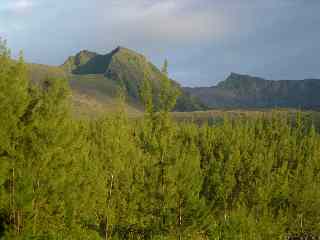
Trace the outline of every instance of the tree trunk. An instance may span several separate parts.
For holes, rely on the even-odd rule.
[[[114,181],[114,176],[112,173],[111,177],[110,190],[109,188],[107,203],[107,209],[111,208],[110,207],[110,204],[111,200],[112,192]],[[108,217],[106,217],[105,228],[105,240],[108,240],[109,239],[108,232],[109,228]]]
[[[14,226],[16,234],[18,233],[17,221],[16,216],[17,214],[15,206],[15,168],[13,168],[12,171],[11,188],[10,201],[11,199],[11,220]]]
[[[178,239],[181,240],[182,238],[181,233],[182,219],[182,208],[181,204],[182,206],[181,199],[180,197],[179,199],[179,234]]]
[[[38,188],[39,190],[40,186],[39,180],[37,180],[33,189],[34,198],[32,204],[34,213],[33,226],[33,235],[35,235],[37,231],[37,225],[38,213],[39,215],[38,210],[38,204],[36,194]]]
[[[108,218],[106,218],[105,227],[105,240],[108,240]]]

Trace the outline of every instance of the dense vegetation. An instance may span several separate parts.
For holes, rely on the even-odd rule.
[[[69,101],[70,93],[66,81],[59,79],[44,79],[40,84],[32,84],[27,80],[26,68],[22,58],[18,61],[11,61],[9,51],[2,46],[0,52],[0,238],[5,239],[237,239],[317,239],[320,235],[320,134],[298,114],[295,121],[276,115],[271,118],[259,118],[255,120],[240,119],[233,121],[226,119],[221,124],[200,126],[190,123],[178,123],[171,120],[169,112],[175,105],[177,93],[168,77],[162,80],[158,98],[159,107],[155,110],[150,81],[146,78],[140,90],[140,94],[145,106],[145,116],[137,121],[129,121],[123,106],[123,95],[120,90],[118,113],[94,120],[80,120],[72,118]]]

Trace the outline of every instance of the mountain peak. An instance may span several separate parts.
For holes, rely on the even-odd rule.
[[[124,50],[125,48],[121,46],[116,47],[113,51],[112,49],[111,54],[115,54],[119,52]]]
[[[229,76],[228,76],[226,80],[241,80],[245,79],[249,80],[247,79],[258,80],[265,80],[265,79],[258,77],[253,76],[246,74],[241,74],[233,72],[231,72]]]
[[[119,46],[107,54],[98,54],[87,50],[83,50],[68,59],[62,67],[69,73],[72,78],[82,78],[99,79],[99,82],[89,81],[86,83],[82,82],[81,84],[96,85],[91,87],[108,85],[113,87],[107,90],[105,86],[98,90],[115,92],[116,87],[120,86],[125,88],[129,99],[138,104],[140,100],[140,88],[145,78],[145,73],[148,72],[148,77],[156,94],[159,90],[163,75],[159,69],[154,65],[143,55],[135,51],[121,46]],[[182,97],[179,97],[177,101],[177,109],[184,111],[185,110],[199,110],[204,108],[205,106],[197,100],[192,98],[188,95],[182,93]],[[173,87],[180,89],[180,87],[176,82],[172,81]]]
[[[71,72],[75,70],[78,67],[86,64],[92,59],[98,55],[97,53],[86,50],[82,50],[73,56],[71,56],[66,60],[62,66],[63,68],[69,72]]]
[[[98,55],[97,53],[86,50],[81,50],[81,51],[77,53],[74,57],[74,59],[77,63],[78,64],[83,64],[85,63],[92,58]]]
[[[96,53],[94,52],[89,51],[89,50],[84,49],[82,50],[75,55],[88,55],[95,54],[96,56]]]
[[[118,54],[128,57],[137,57],[145,60],[145,56],[139,53],[134,50],[121,46],[118,46],[117,48],[113,50],[110,54],[112,55],[116,55]]]
[[[113,51],[123,51],[127,49],[129,49],[122,46],[117,46],[119,47],[115,47],[117,48]]]
[[[232,72],[230,73],[228,78],[239,77],[237,76],[241,76],[244,74],[234,73],[236,72]]]
[[[119,64],[125,65],[130,64],[131,66],[135,65],[144,66],[148,63],[147,59],[143,55],[123,46],[119,46],[107,54],[100,54],[90,51],[86,50],[82,50],[75,55],[70,57],[66,60],[62,66],[67,72],[75,74],[104,74],[108,71],[109,72],[110,64],[114,63]]]
[[[226,89],[239,89],[241,88],[252,89],[256,88],[257,84],[259,85],[264,83],[266,80],[262,78],[252,76],[245,74],[240,74],[232,72],[231,72],[229,76],[223,81],[219,83],[218,83],[217,87],[220,87]]]

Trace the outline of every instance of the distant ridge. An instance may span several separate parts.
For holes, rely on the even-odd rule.
[[[105,54],[100,54],[86,50],[82,50],[73,56],[68,57],[66,61],[59,67],[51,67],[43,65],[29,64],[32,79],[39,79],[48,76],[55,76],[68,77],[75,96],[80,95],[86,97],[81,97],[81,103],[85,99],[89,99],[99,105],[114,105],[115,100],[119,86],[125,87],[128,96],[127,101],[128,105],[138,111],[142,110],[139,90],[144,78],[144,73],[148,72],[154,91],[154,98],[156,101],[159,90],[160,83],[164,76],[158,68],[148,60],[145,56],[130,49],[119,46],[110,52]],[[183,88],[176,82],[172,80],[173,86],[181,91],[181,95],[178,99],[175,111],[192,111],[205,110],[209,108],[272,108],[276,107],[287,108],[316,109],[320,109],[320,79],[292,80],[267,80],[263,78],[242,74],[232,72],[224,81],[219,82],[216,86],[208,87]]]
[[[258,77],[243,74],[231,73],[225,80],[212,87],[205,87],[185,88],[183,89],[192,96],[199,98],[202,102],[211,108],[219,108],[223,107],[232,108],[268,108],[279,107],[292,108],[315,109],[320,109],[320,79],[288,80],[268,80]]]

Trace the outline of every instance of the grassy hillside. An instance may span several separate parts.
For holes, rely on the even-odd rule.
[[[52,66],[37,64],[28,64],[27,67],[30,78],[33,82],[38,82],[44,79],[49,78],[67,78],[67,74],[68,75],[61,67]]]
[[[103,55],[84,50],[75,55],[70,57],[60,67],[35,64],[28,64],[29,75],[33,82],[37,82],[48,77],[59,78],[67,78],[72,89],[73,99],[76,114],[93,116],[107,112],[114,111],[114,106],[116,105],[117,93],[120,87],[124,87],[127,95],[127,108],[129,113],[134,115],[142,109],[140,98],[140,87],[146,76],[148,76],[154,90],[154,98],[156,101],[159,90],[160,83],[164,76],[156,66],[151,63],[142,55],[126,48],[118,47],[110,53]],[[172,81],[174,87],[180,90],[181,94],[177,101],[176,110],[181,111],[187,111],[202,110],[206,107],[195,98],[184,92],[178,83]]]
[[[91,74],[87,75],[69,75],[70,85],[73,90],[73,99],[75,108],[75,112],[79,115],[86,116],[96,116],[104,114],[104,113],[113,112],[117,109],[118,105],[117,99],[118,97],[118,86],[114,82],[107,78],[103,75],[99,74]],[[140,113],[141,107],[142,106],[135,104],[129,96],[126,100],[126,108],[130,116],[134,116]]]
[[[140,87],[146,76],[150,81],[154,90],[155,100],[160,87],[160,83],[164,76],[157,67],[147,60],[144,56],[129,49],[121,47],[119,47],[109,53],[104,55],[97,54],[87,51],[82,51],[67,60],[61,67],[71,73],[74,87],[77,83],[77,78],[80,82],[79,83],[84,89],[86,84],[91,85],[87,87],[92,88],[91,83],[87,83],[84,79],[88,77],[92,82],[93,76],[97,76],[97,81],[102,78],[102,74],[105,78],[101,81],[108,81],[109,90],[103,87],[107,96],[113,97],[113,89],[121,86],[125,87],[128,97],[130,103],[136,106],[140,106]],[[177,101],[176,110],[183,111],[203,110],[205,107],[200,101],[186,93],[183,90],[177,82],[172,81],[174,87],[180,90],[181,94]],[[101,89],[98,90],[102,93]]]
[[[67,73],[63,68],[59,67],[36,64],[28,64],[27,67],[30,78],[33,82],[37,83],[47,78],[65,78],[69,81],[72,91],[72,100],[75,114],[78,116],[89,116],[89,117],[102,115],[106,113],[115,111],[117,107],[117,92],[118,86],[108,79],[103,75],[96,74],[88,75],[75,75]],[[130,103],[130,99],[128,99],[128,103],[126,107],[130,116],[140,112],[139,106]]]

